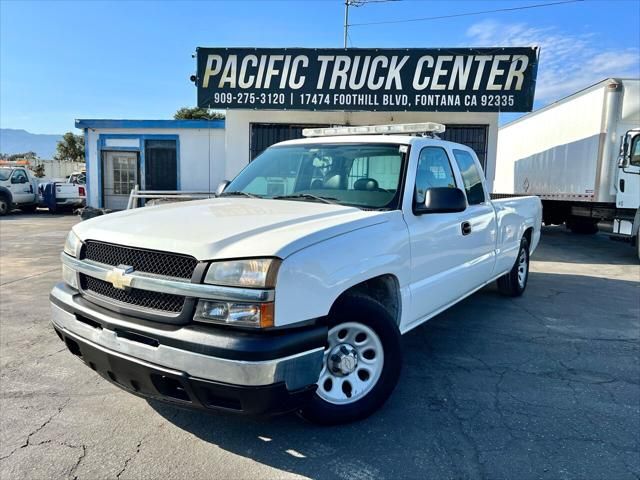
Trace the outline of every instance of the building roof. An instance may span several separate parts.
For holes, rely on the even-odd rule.
[[[225,128],[225,120],[137,120],[115,119],[75,119],[75,127],[79,129],[84,129],[88,128],[95,129],[192,129],[202,129]]]

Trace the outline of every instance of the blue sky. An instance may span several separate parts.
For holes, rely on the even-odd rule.
[[[239,1],[84,2],[0,0],[0,127],[5,128],[22,128],[35,133],[60,133],[74,129],[74,118],[170,118],[179,107],[196,105],[196,90],[188,78],[195,71],[195,60],[190,57],[197,46],[263,46],[342,47],[343,0]],[[353,47],[416,47],[540,45],[542,49],[535,105],[540,106],[609,76],[640,76],[640,0],[588,0],[583,2],[533,9],[414,23],[351,27],[351,38]],[[350,23],[358,23],[453,14],[546,3],[554,0],[513,1],[403,1],[375,3],[351,9]]]

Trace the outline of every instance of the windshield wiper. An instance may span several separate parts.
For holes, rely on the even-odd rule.
[[[273,199],[292,199],[313,200],[318,201],[329,204],[335,204],[338,199],[333,197],[316,196],[311,194],[302,193],[300,194],[284,195],[274,196]]]
[[[242,191],[228,191],[230,192],[225,191],[220,194],[219,197],[228,196],[245,196],[249,198],[261,198],[263,197],[257,195]]]

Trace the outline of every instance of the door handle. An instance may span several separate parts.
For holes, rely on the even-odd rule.
[[[469,222],[466,221],[461,224],[461,229],[463,237],[464,236],[468,235],[472,232],[471,225]]]
[[[625,190],[625,181],[624,179],[620,179],[619,184],[620,190],[623,194]]]

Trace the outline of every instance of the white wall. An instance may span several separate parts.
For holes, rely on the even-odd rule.
[[[217,184],[225,178],[225,130],[220,128],[212,129],[184,129],[157,128],[153,129],[88,129],[88,136],[87,140],[88,150],[87,170],[89,197],[88,204],[92,206],[99,206],[101,194],[99,180],[100,159],[98,153],[98,143],[99,135],[109,134],[144,135],[177,135],[179,139],[179,183],[178,188],[182,190],[215,191]],[[120,139],[111,141],[115,145],[130,146],[131,140]]]
[[[456,124],[467,125],[471,124],[488,125],[487,168],[486,176],[490,190],[495,172],[495,162],[497,145],[498,123],[498,113],[479,113],[463,112],[457,113],[435,112],[323,112],[301,111],[272,111],[228,110],[226,117],[226,177],[231,180],[250,160],[250,123],[316,124],[364,125],[373,124],[402,123],[412,123],[430,121],[446,124]]]
[[[33,164],[32,169],[41,164],[44,166],[44,179],[66,179],[71,173],[80,171],[85,167],[85,163],[81,162],[70,162],[55,160],[38,160]]]

